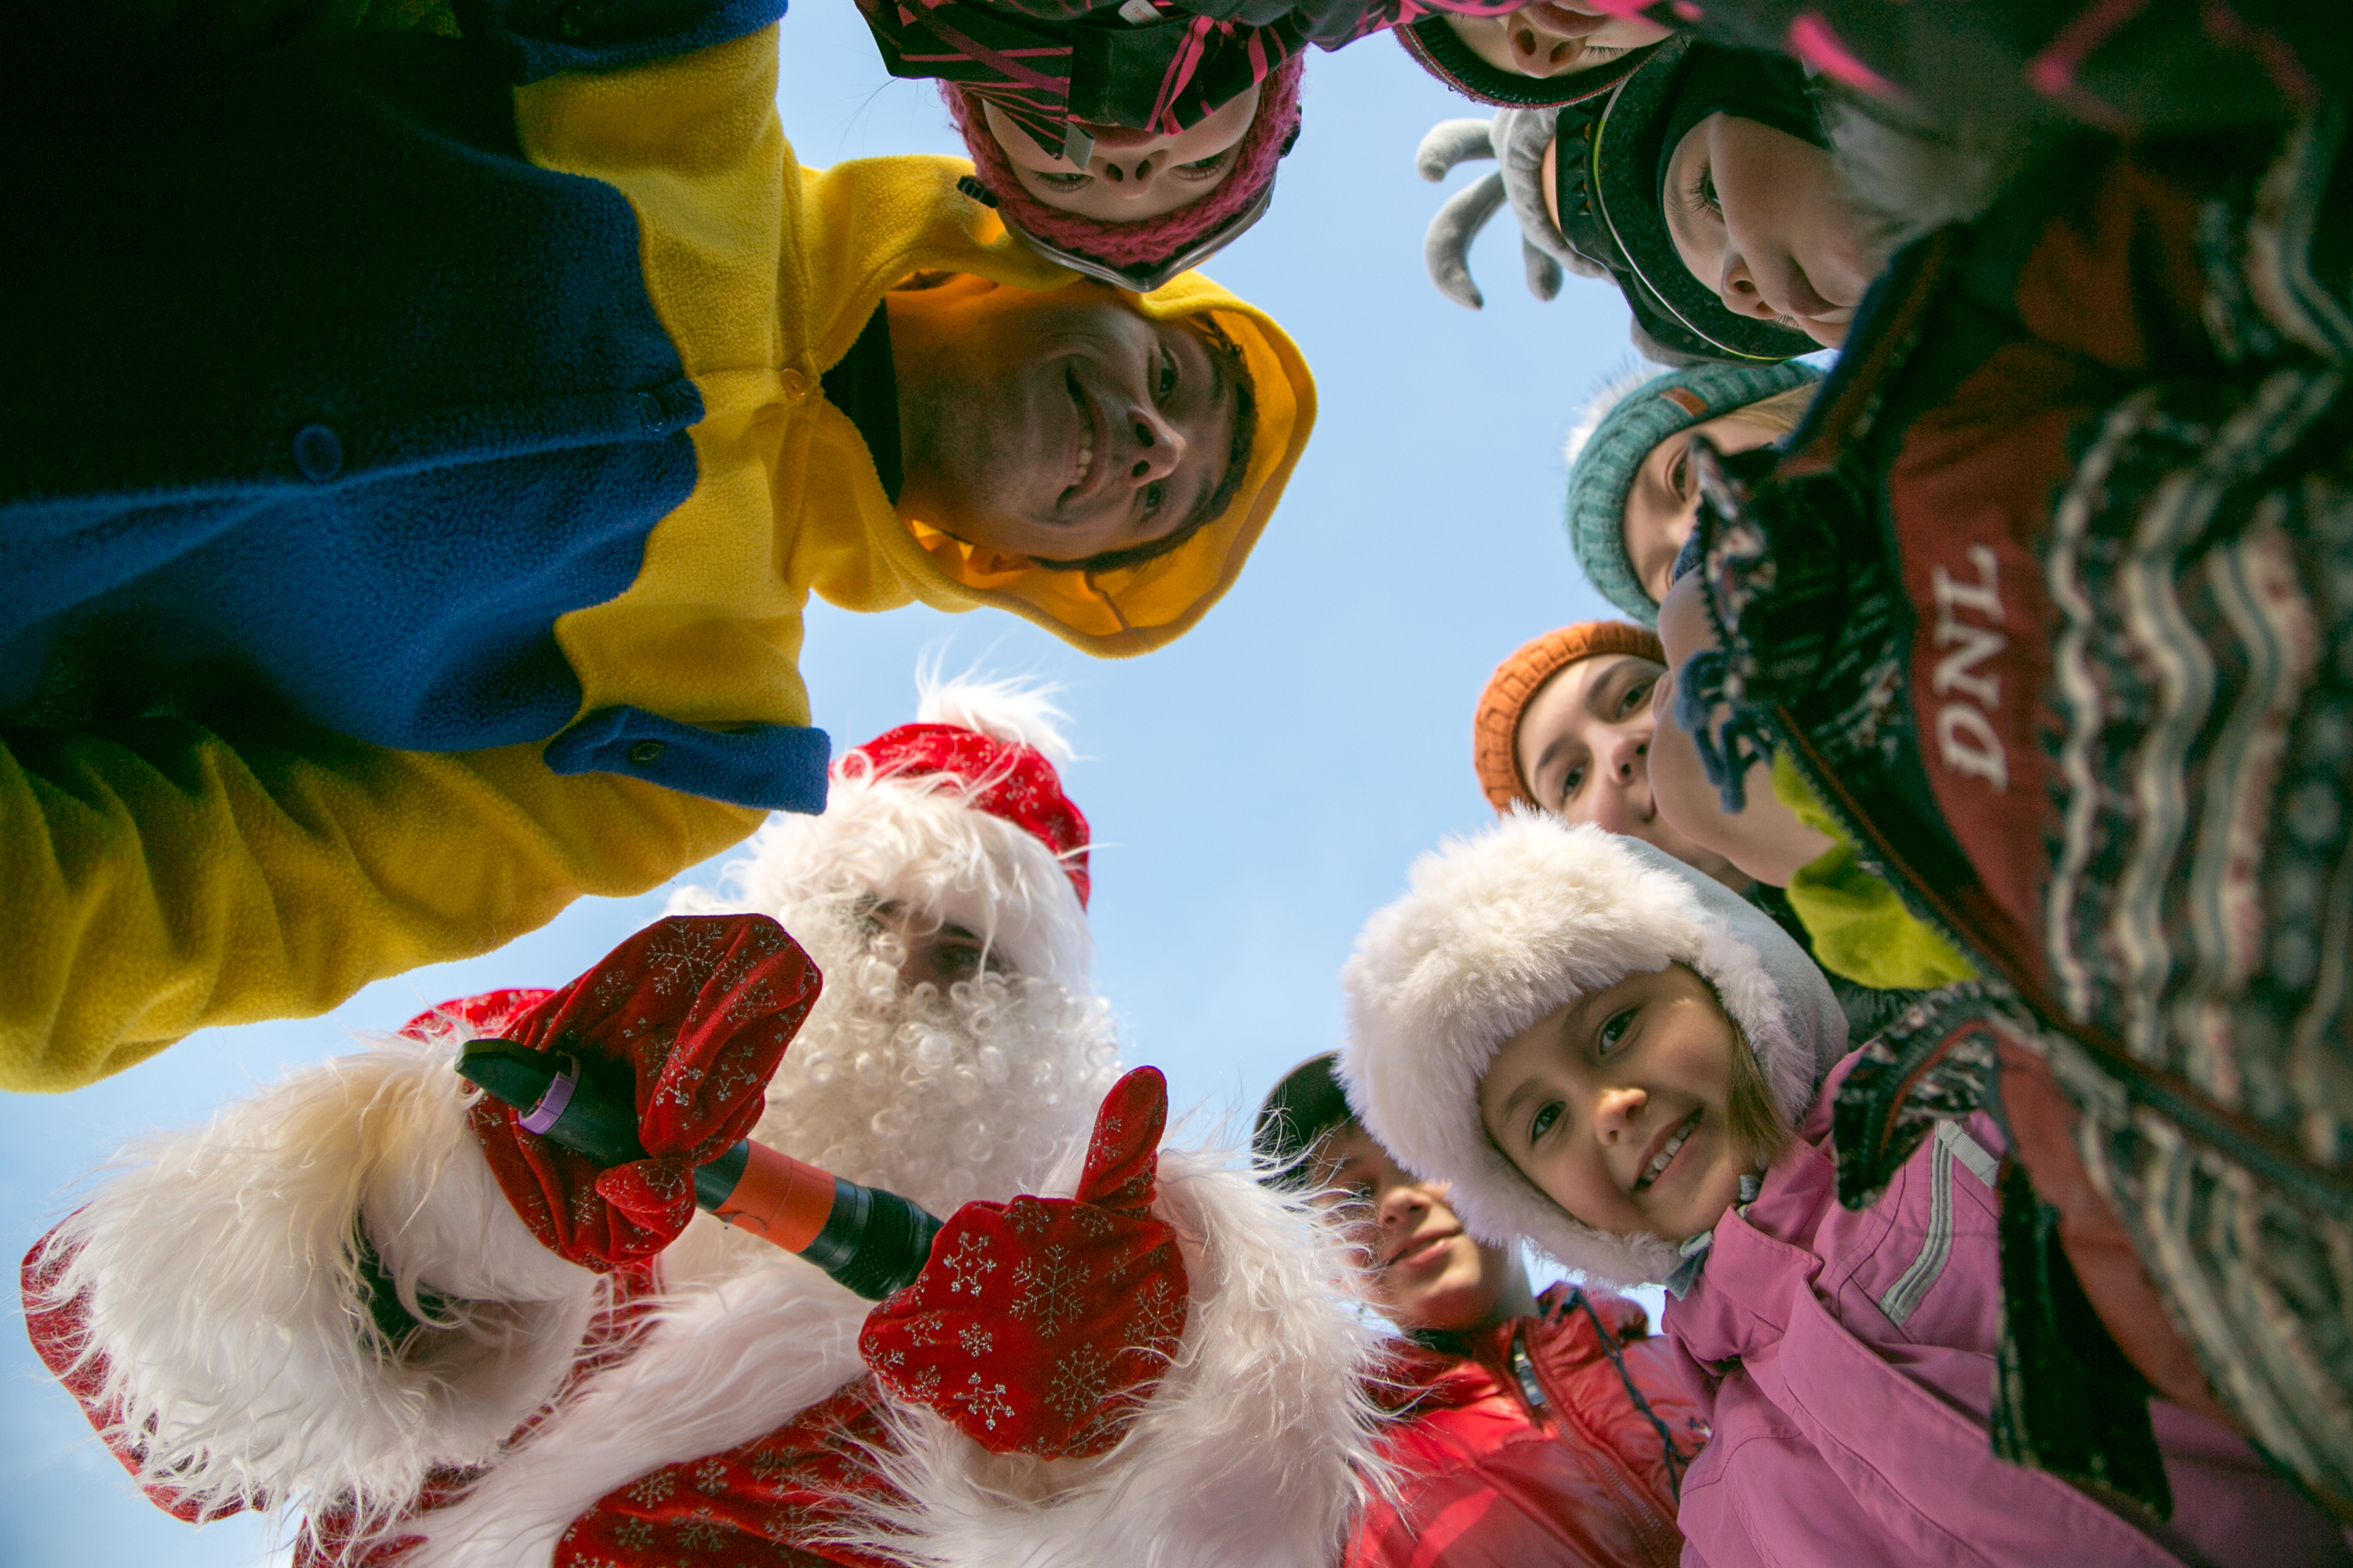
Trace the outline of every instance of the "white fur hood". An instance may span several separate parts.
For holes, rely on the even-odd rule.
[[[1350,1029],[1339,1069],[1351,1102],[1369,1131],[1411,1171],[1453,1183],[1452,1206],[1472,1232],[1493,1244],[1525,1238],[1565,1266],[1616,1284],[1663,1279],[1676,1264],[1675,1247],[1657,1237],[1616,1237],[1573,1220],[1514,1167],[1484,1132],[1476,1091],[1502,1043],[1557,1008],[1625,976],[1683,962],[1708,981],[1756,1053],[1775,1102],[1792,1122],[1800,1119],[1821,1079],[1846,1050],[1846,1025],[1829,984],[1799,947],[1767,917],[1713,880],[1643,843],[1517,807],[1493,827],[1421,857],[1411,868],[1409,891],[1368,921],[1343,973]]]

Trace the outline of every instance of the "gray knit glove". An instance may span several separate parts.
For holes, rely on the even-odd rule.
[[[1551,110],[1501,108],[1490,121],[1466,118],[1441,121],[1428,132],[1417,149],[1416,166],[1426,180],[1437,182],[1460,163],[1475,158],[1496,158],[1500,168],[1458,191],[1440,206],[1425,233],[1425,264],[1439,290],[1468,309],[1482,309],[1484,299],[1468,269],[1468,248],[1497,209],[1508,201],[1521,227],[1528,288],[1542,301],[1557,294],[1564,269],[1589,277],[1604,276],[1603,268],[1571,249],[1552,223],[1543,197],[1541,159],[1555,132]]]

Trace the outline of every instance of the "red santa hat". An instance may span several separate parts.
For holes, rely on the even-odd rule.
[[[1086,818],[1062,790],[1058,773],[1045,752],[1023,740],[981,729],[967,713],[961,721],[921,721],[893,728],[855,750],[872,778],[911,781],[945,774],[958,783],[967,805],[999,818],[1031,835],[1053,854],[1071,880],[1083,910],[1092,892],[1087,853],[1090,835]]]

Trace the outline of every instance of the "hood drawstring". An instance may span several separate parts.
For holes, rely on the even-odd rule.
[[[1699,1279],[1713,1243],[1714,1236],[1712,1227],[1685,1240],[1677,1250],[1683,1261],[1662,1283],[1663,1289],[1677,1300],[1683,1299]],[[1762,1176],[1757,1173],[1743,1173],[1738,1179],[1734,1211],[1739,1212],[1754,1203],[1761,1193]]]

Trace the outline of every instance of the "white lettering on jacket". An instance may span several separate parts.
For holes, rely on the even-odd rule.
[[[2008,637],[1993,628],[2006,622],[1997,585],[1998,561],[1993,550],[1984,545],[1971,545],[1966,554],[1978,574],[1977,581],[1956,580],[1942,564],[1932,567],[1931,584],[1936,608],[1935,646],[1954,650],[1937,658],[1930,682],[1935,696],[1968,699],[1942,703],[1936,713],[1936,731],[1941,758],[1947,767],[1987,779],[1997,792],[2007,791],[2006,750],[1984,710],[1998,710],[2000,700],[1999,678],[1979,672],[1977,667],[1997,657],[2007,646]],[[1959,618],[1964,612],[1975,613],[1989,625],[1969,625]]]

